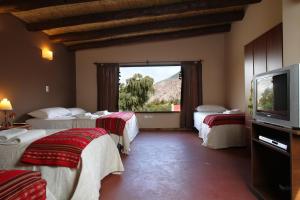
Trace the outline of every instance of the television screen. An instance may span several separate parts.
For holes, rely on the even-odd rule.
[[[277,75],[259,78],[256,79],[256,87],[257,85],[256,92],[256,97],[257,95],[256,102],[256,112],[265,114],[266,116],[278,118],[283,119],[289,119],[289,111],[288,106],[289,108],[288,101],[289,103],[288,90],[288,76],[287,72],[282,74]]]

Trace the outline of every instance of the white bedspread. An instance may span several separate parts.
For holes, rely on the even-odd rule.
[[[80,200],[84,199],[89,200],[99,200],[100,179],[101,180],[109,174],[114,172],[119,173],[124,171],[123,165],[116,147],[112,139],[107,134],[92,141],[83,151],[81,157],[81,161],[79,169],[73,169],[65,167],[36,166],[32,165],[26,165],[19,162],[22,155],[26,148],[31,143],[23,143],[16,145],[0,145],[0,169],[22,169],[38,171],[42,172],[42,176],[47,182],[47,199],[54,200],[65,200],[69,199],[76,200]],[[49,130],[47,134],[52,134],[59,130]]]
[[[73,128],[73,120],[77,118],[76,117],[70,116],[62,116],[64,117],[59,117],[51,119],[45,119],[33,118],[26,120],[26,124],[27,123],[31,125],[33,129],[68,129]]]
[[[215,113],[194,112],[194,124],[195,128],[197,128],[199,132],[199,137],[203,139],[203,141],[202,145],[215,149],[219,149],[231,147],[235,147],[246,146],[245,129],[244,125],[236,124],[222,125],[214,126],[211,128],[207,125],[203,123],[204,118],[208,115],[214,114],[218,114],[216,113]]]
[[[219,114],[218,113],[212,112],[194,112],[194,126],[199,132],[200,135],[201,133],[202,125],[204,120],[207,115],[215,114]]]
[[[133,115],[131,119],[126,122],[125,128],[123,134],[123,136],[120,136],[115,134],[111,134],[112,139],[113,139],[116,144],[120,143],[124,148],[122,153],[129,154],[130,150],[130,144],[137,135],[139,131],[138,126],[138,122],[136,116],[137,115]],[[73,127],[76,128],[91,128],[95,127],[96,123],[96,119],[77,119],[73,120]]]
[[[94,128],[96,125],[96,118],[92,118],[82,119],[74,117],[68,116],[64,117],[62,117],[51,119],[39,119],[33,118],[26,121],[29,124],[35,129],[60,129],[81,128]],[[137,135],[139,132],[138,123],[136,115],[133,115],[131,119],[126,122],[125,128],[123,134],[123,136],[120,136],[113,134],[110,135],[116,144],[120,143],[124,148],[122,153],[129,154],[130,150],[130,144]]]

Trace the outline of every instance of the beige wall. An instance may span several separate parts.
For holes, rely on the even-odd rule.
[[[179,128],[180,120],[180,113],[150,113],[148,114],[138,113],[136,114],[139,122],[139,126],[142,128]]]
[[[282,21],[282,0],[264,0],[260,3],[251,5],[247,8],[245,16],[243,21],[233,23],[231,32],[226,34],[225,35],[225,54],[227,86],[227,100],[226,102],[228,107],[235,108],[239,108],[244,110],[245,106],[244,97],[245,93],[244,88],[244,46]]]
[[[299,25],[300,19],[300,0],[283,0],[283,50],[284,62],[284,66],[286,66],[297,63],[300,63],[300,23]]]
[[[95,111],[97,108],[97,101],[96,68],[93,62],[125,62],[164,61],[203,60],[203,93],[204,103],[209,104],[217,104],[224,105],[225,101],[224,50],[224,34],[213,35],[161,42],[144,43],[142,44],[105,48],[99,49],[85,50],[76,52],[76,75],[77,97],[77,105],[91,111]],[[179,113],[175,114],[139,114],[138,116],[141,128],[175,128],[179,127]]]
[[[17,122],[23,122],[28,118],[27,113],[40,108],[56,106],[61,106],[70,107],[75,105],[75,54],[69,51],[61,45],[51,43],[51,42],[45,34],[38,32],[28,32],[23,23],[15,17],[9,14],[0,14],[0,99],[4,98],[8,98],[11,102],[17,117]],[[51,61],[46,60],[41,57],[41,47],[47,47],[53,51],[55,60]],[[50,86],[50,93],[45,92],[45,85]]]

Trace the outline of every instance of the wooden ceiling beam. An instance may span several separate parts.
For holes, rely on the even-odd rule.
[[[205,25],[214,24],[228,23],[233,21],[242,20],[244,16],[244,10],[237,11],[233,11],[222,13],[201,15],[185,18],[162,21],[150,22],[141,24],[125,26],[118,27],[106,29],[97,30],[80,32],[75,32],[56,35],[50,36],[48,37],[54,42],[67,42],[84,40],[105,38],[106,37],[115,36],[125,34],[148,31],[151,30],[155,30],[171,28],[180,28]]]
[[[231,28],[231,24],[226,24],[224,25],[220,25],[208,27],[199,28],[186,30],[177,31],[164,33],[158,33],[138,36],[134,36],[123,38],[114,39],[110,39],[102,41],[94,41],[72,45],[68,46],[68,49],[73,50],[73,51],[87,49],[96,48],[100,48],[112,46],[118,46],[128,44],[146,42],[160,41],[191,37],[202,35],[210,34],[219,33],[229,32]]]
[[[83,3],[95,1],[96,0],[0,0],[0,13],[16,12],[25,11],[53,6],[68,5],[70,4]]]
[[[68,17],[57,19],[49,20],[33,23],[27,23],[27,29],[31,31],[37,31],[46,30],[63,27],[72,26],[90,23],[105,22],[115,20],[134,19],[132,18],[145,17],[156,16],[170,14],[177,14],[192,11],[196,11],[210,9],[231,7],[234,6],[240,6],[248,4],[260,2],[261,0],[206,0],[189,1],[166,5],[149,7],[147,8],[141,8],[109,12],[99,13],[77,16]]]

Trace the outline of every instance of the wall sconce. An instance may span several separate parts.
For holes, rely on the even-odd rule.
[[[42,51],[42,58],[52,61],[53,59],[53,52],[51,51],[47,48],[43,48]]]

